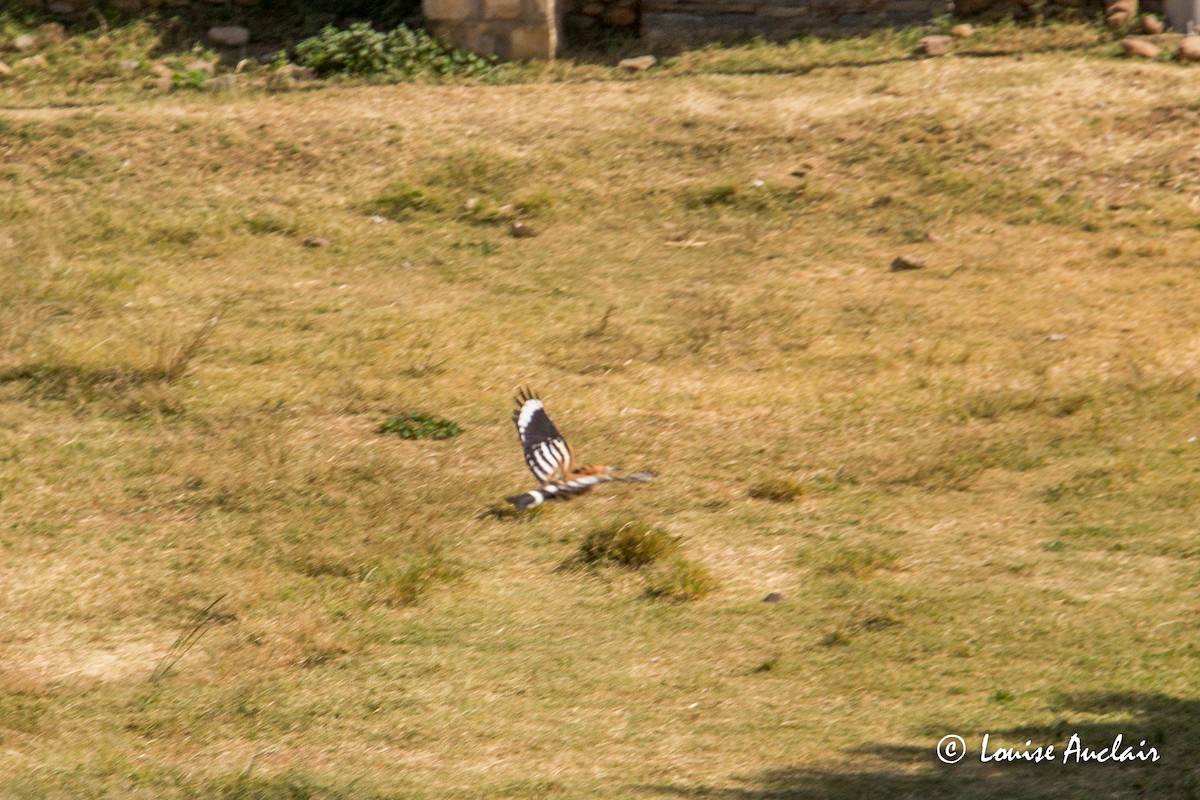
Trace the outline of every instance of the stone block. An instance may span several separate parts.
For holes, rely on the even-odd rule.
[[[529,21],[534,19],[547,20],[555,19],[559,17],[558,10],[559,3],[555,0],[525,0],[526,4],[523,19]]]
[[[1127,37],[1121,41],[1120,44],[1128,56],[1150,59],[1156,58],[1161,51],[1160,48],[1148,41],[1133,37]]]
[[[507,26],[493,26],[478,22],[463,24],[460,32],[457,36],[461,46],[478,54],[495,54],[503,58],[510,58],[509,52]]]
[[[467,26],[457,23],[427,19],[428,30],[437,38],[457,48],[470,50],[467,41]]]
[[[608,24],[615,27],[628,27],[634,25],[637,21],[637,14],[632,8],[612,7],[604,15],[604,21]]]
[[[545,24],[523,26],[515,29],[511,33],[508,57],[517,60],[549,59],[554,57],[557,42],[552,34],[554,28]]]
[[[504,20],[509,21],[521,19],[522,15],[522,0],[484,0],[483,17],[488,20]]]
[[[1200,61],[1200,35],[1191,35],[1185,37],[1180,43],[1178,52],[1178,56],[1181,60],[1190,61]]]
[[[477,19],[481,17],[478,0],[424,0],[423,9],[425,16],[434,20],[451,20],[456,21]]]

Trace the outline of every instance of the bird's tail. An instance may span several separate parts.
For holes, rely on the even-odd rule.
[[[624,475],[619,474],[612,477],[617,481],[640,482],[648,482],[652,481],[657,477],[654,472],[646,471],[641,471]]]
[[[522,494],[505,498],[507,502],[511,503],[519,510],[524,510],[541,504],[546,499],[541,491],[531,491]]]

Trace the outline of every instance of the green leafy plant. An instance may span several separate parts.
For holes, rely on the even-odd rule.
[[[388,32],[376,31],[363,21],[343,30],[328,25],[317,35],[302,41],[294,47],[296,63],[312,68],[319,74],[343,73],[355,75],[385,75],[399,80],[419,77],[453,75],[476,77],[488,72],[495,66],[495,60],[450,47],[421,29],[414,30],[402,25]]]
[[[208,81],[208,75],[200,70],[188,70],[184,69],[175,72],[173,76],[172,84],[175,89],[186,89],[199,90],[204,88]]]

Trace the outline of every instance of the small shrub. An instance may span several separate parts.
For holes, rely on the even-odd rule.
[[[555,204],[556,200],[553,194],[546,190],[536,190],[524,195],[517,199],[514,205],[516,210],[525,216],[535,217],[550,211]]]
[[[294,236],[299,233],[299,227],[293,222],[266,215],[262,216],[256,215],[243,217],[242,222],[248,232],[253,235],[277,235]]]
[[[451,438],[462,433],[462,427],[453,421],[420,412],[393,415],[382,423],[379,430],[380,433],[397,435],[404,439],[432,439],[439,440]]]
[[[402,220],[416,213],[422,212],[435,213],[446,211],[451,205],[450,199],[440,193],[400,180],[389,185],[382,194],[368,204],[368,211],[393,220]]]
[[[738,193],[738,188],[734,183],[724,182],[687,188],[684,193],[684,204],[689,208],[699,208],[723,205],[732,205],[736,200]]]
[[[678,602],[685,602],[698,599],[712,592],[719,586],[706,565],[677,556],[668,564],[651,572],[646,585],[646,597]]]
[[[682,191],[681,199],[684,207],[690,210],[715,209],[729,209],[756,214],[776,212],[802,204],[807,204],[823,198],[822,192],[811,192],[802,184],[786,186],[757,182],[752,185],[730,181],[718,181],[685,187]]]
[[[834,629],[824,634],[819,641],[821,646],[826,647],[848,646],[850,643],[850,638],[845,632],[840,629]]]
[[[205,72],[198,70],[185,70],[176,71],[173,76],[172,86],[177,89],[184,89],[199,90],[204,89],[208,81],[208,76]]]
[[[588,533],[580,547],[579,557],[583,563],[591,565],[609,563],[635,569],[645,566],[663,558],[676,555],[679,549],[678,540],[661,528],[653,527],[636,521],[622,523],[617,522],[597,528]]]
[[[747,492],[750,498],[782,503],[791,502],[804,493],[801,483],[785,478],[777,478],[763,481],[751,486]]]
[[[397,79],[453,75],[478,77],[492,70],[496,62],[494,58],[487,58],[450,47],[422,30],[414,30],[402,25],[388,32],[374,31],[368,23],[360,22],[343,31],[328,25],[320,33],[297,44],[295,50],[295,61],[314,70],[319,74],[343,73],[355,75],[383,75]]]

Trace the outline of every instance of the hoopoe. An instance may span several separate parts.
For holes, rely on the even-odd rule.
[[[543,402],[528,388],[523,388],[514,399],[518,407],[512,414],[522,447],[525,460],[542,487],[505,499],[521,510],[533,507],[549,500],[566,500],[585,493],[598,484],[615,481],[648,482],[655,477],[652,473],[643,471],[621,476],[621,468],[598,465],[577,467],[572,449],[563,438],[545,412]]]

